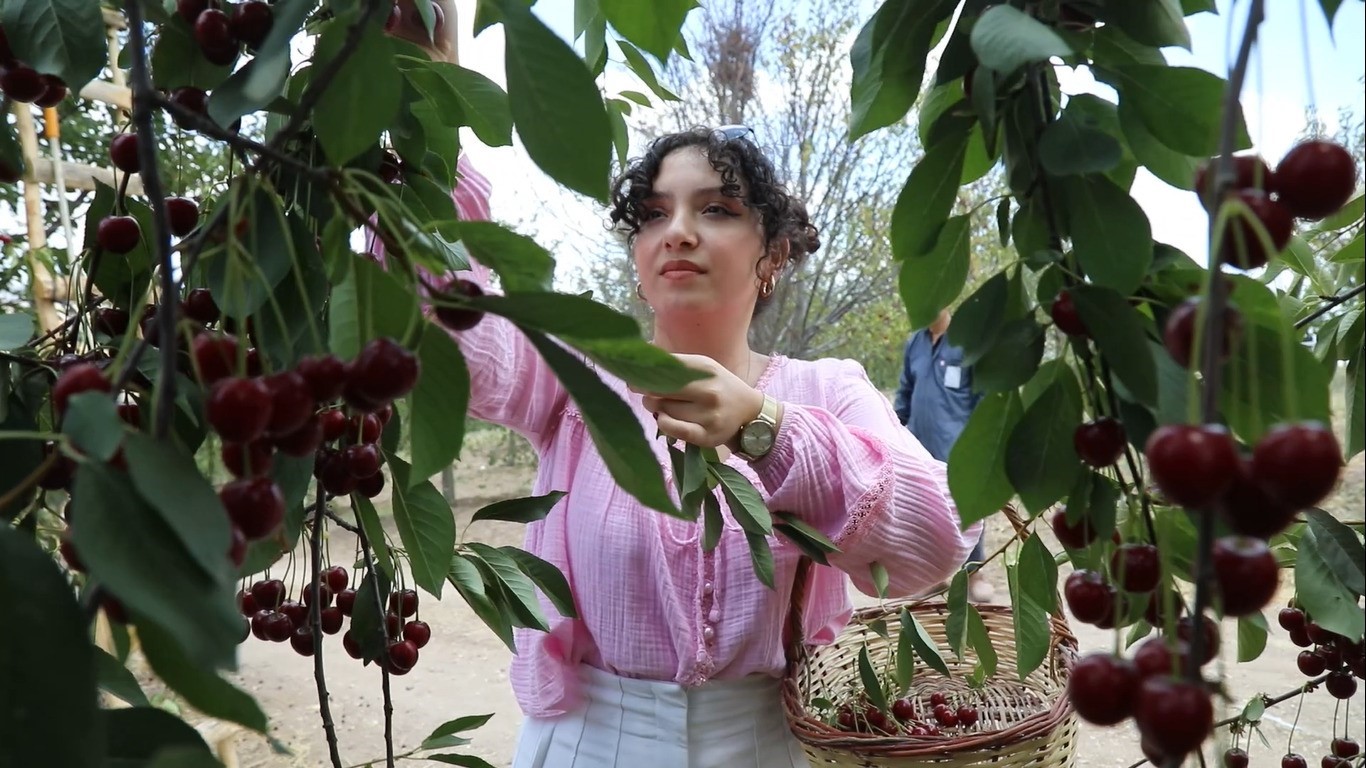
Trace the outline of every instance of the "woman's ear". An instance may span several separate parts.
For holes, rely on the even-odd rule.
[[[768,280],[774,278],[782,272],[788,262],[791,250],[791,243],[787,238],[783,238],[769,245],[768,251],[760,261],[758,267],[759,276],[764,280]]]

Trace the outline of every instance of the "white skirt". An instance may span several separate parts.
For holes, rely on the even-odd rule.
[[[512,768],[810,768],[804,752],[788,727],[782,708],[779,679],[757,675],[738,680],[716,680],[692,689],[675,683],[624,678],[584,665],[579,666],[585,704],[576,711],[552,719],[527,718],[523,723]]]

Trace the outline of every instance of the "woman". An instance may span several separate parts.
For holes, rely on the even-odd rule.
[[[673,393],[637,392],[604,372],[604,381],[634,409],[644,431],[715,449],[753,483],[771,509],[793,513],[832,538],[841,549],[828,568],[813,568],[803,615],[805,638],[813,643],[830,642],[850,616],[848,581],[872,594],[871,564],[886,567],[894,594],[919,592],[952,575],[976,541],[979,525],[962,533],[943,469],[906,431],[857,363],[837,360],[802,361],[756,353],[748,345],[749,324],[784,275],[820,244],[804,207],[779,184],[772,164],[744,131],[700,129],[659,138],[614,184],[612,219],[625,234],[639,278],[638,293],[655,314],[654,343],[709,376]],[[613,482],[574,403],[532,347],[510,323],[490,316],[472,330],[455,334],[471,371],[470,415],[510,427],[528,438],[540,456],[534,493],[567,492],[548,517],[528,526],[526,548],[563,571],[575,596],[579,619],[560,618],[543,598],[553,631],[519,630],[511,677],[525,719],[513,768],[806,766],[802,750],[786,727],[780,702],[780,679],[785,665],[782,637],[800,551],[784,539],[772,539],[776,589],[765,588],[754,575],[744,533],[729,515],[718,547],[704,550],[700,526],[647,510]],[[472,174],[456,195],[463,211],[479,209],[482,181]],[[672,476],[664,440],[652,443],[667,480]]]

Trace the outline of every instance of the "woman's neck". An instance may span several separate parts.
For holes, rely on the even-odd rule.
[[[662,317],[656,317],[653,344],[670,353],[704,355],[713,359],[738,376],[744,378],[751,384],[754,373],[754,355],[749,347],[747,335],[748,323],[730,323],[724,327],[713,318],[703,321],[696,318],[671,322]]]

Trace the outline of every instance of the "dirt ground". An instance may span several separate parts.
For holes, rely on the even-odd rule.
[[[451,751],[477,754],[499,768],[510,765],[520,719],[506,676],[510,653],[456,595],[437,602],[423,596],[422,617],[433,626],[433,637],[412,674],[392,678],[393,738],[396,754],[413,749],[438,724],[461,715],[496,713],[487,725],[474,732],[471,745]],[[276,754],[262,737],[250,734],[237,738],[241,768],[299,768],[329,765],[310,660],[298,656],[287,646],[252,640],[243,645],[236,683],[256,697],[271,718],[273,736],[292,753]],[[384,751],[380,674],[346,657],[336,636],[325,644],[331,707],[345,766],[383,765]],[[531,476],[530,468],[490,466],[467,460],[456,475],[458,530],[464,536],[496,545],[521,545],[521,525],[480,522],[467,532],[464,527],[472,511],[490,500],[527,493]],[[1293,663],[1297,650],[1275,624],[1274,611],[1283,598],[1267,612],[1274,630],[1264,654],[1254,662],[1240,665],[1227,661],[1232,701],[1218,717],[1234,715],[1250,697],[1260,692],[1275,696],[1292,690],[1304,680]],[[1337,701],[1323,691],[1304,697],[1292,746],[1316,766],[1334,734],[1347,728],[1346,713],[1351,712],[1351,730],[1360,740],[1364,692],[1359,691],[1345,711],[1335,715]],[[1132,765],[1141,758],[1133,728],[1106,729],[1083,725],[1076,753],[1076,766],[1118,768]],[[1270,747],[1254,738],[1249,748],[1255,765],[1279,764],[1298,712],[1293,700],[1266,712],[1261,729]],[[1362,457],[1358,456],[1333,507],[1341,514],[1360,520],[1362,508]],[[1113,644],[1113,633],[1072,622],[1083,651],[1103,649]],[[349,534],[335,539],[333,561],[345,562],[352,554]],[[1004,570],[988,567],[987,576],[1000,596],[1006,595]],[[1008,535],[1004,521],[988,532],[988,548]],[[1234,635],[1232,623],[1225,627],[1226,649]],[[1211,765],[1221,765],[1211,749]],[[861,604],[873,602],[859,595]]]

